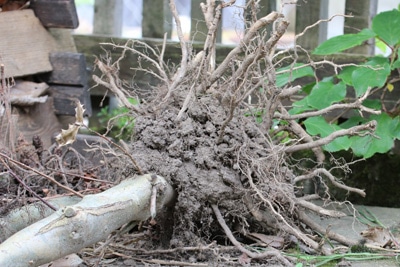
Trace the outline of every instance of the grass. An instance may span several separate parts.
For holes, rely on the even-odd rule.
[[[340,260],[353,261],[364,261],[375,260],[390,259],[395,258],[397,261],[397,255],[393,254],[384,254],[365,252],[358,253],[354,253],[348,252],[350,253],[345,253],[329,255],[311,255],[292,253],[284,253],[284,255],[290,257],[297,258],[299,262],[296,265],[296,267],[311,266],[309,265],[316,266],[335,266]]]

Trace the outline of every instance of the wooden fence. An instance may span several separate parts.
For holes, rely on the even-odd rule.
[[[75,35],[74,37],[78,52],[84,53],[87,58],[87,62],[89,66],[93,65],[95,55],[104,53],[98,44],[102,42],[111,42],[122,44],[128,39],[120,37],[122,32],[122,16],[123,0],[95,0],[93,35]],[[143,40],[155,46],[160,45],[165,31],[171,38],[172,26],[172,19],[167,0],[144,0],[143,5],[142,32]],[[370,26],[371,19],[376,13],[378,0],[346,0],[344,6],[345,14],[351,14],[355,17],[345,19],[343,32],[350,33]],[[296,6],[294,28],[296,33],[302,32],[305,28],[321,19],[327,19],[330,14],[329,0],[312,0],[307,1],[299,0]],[[200,4],[206,0],[191,0],[191,16],[192,26],[190,39],[194,43],[193,47],[200,49],[206,35],[201,33],[206,32],[206,28]],[[301,37],[297,40],[297,44],[307,49],[313,49],[328,36],[328,23],[322,23],[318,26],[310,29]],[[129,82],[133,78],[130,69],[137,59],[134,55],[130,55],[121,64],[121,78]],[[271,11],[280,9],[275,0],[259,0],[260,10],[258,16],[267,15]],[[165,56],[169,61],[179,63],[180,59],[180,50],[176,43],[170,42],[167,48]],[[153,82],[147,74],[136,74],[135,81],[142,87],[146,87]],[[372,45],[366,43],[364,46],[356,48],[352,52],[359,54],[372,54],[374,50]],[[220,46],[217,51],[219,56],[222,57],[232,49],[228,46]],[[344,63],[363,60],[358,56],[336,59]],[[92,90],[92,94],[103,93],[103,89]],[[119,51],[110,51],[117,56]]]
[[[295,32],[300,33],[308,26],[313,24],[320,19],[327,19],[333,14],[332,11],[335,7],[342,6],[338,13],[354,16],[345,19],[343,28],[343,33],[353,33],[370,26],[371,18],[376,14],[378,6],[378,0],[344,0],[340,1],[318,0],[298,0],[296,5],[285,5],[285,7],[293,7],[295,11],[290,22],[294,25]],[[146,0],[142,2],[142,38],[162,38],[166,31],[171,38],[172,26],[172,16],[168,4],[168,0]],[[121,36],[122,30],[123,18],[122,14],[123,8],[123,0],[95,0],[94,11],[94,22],[93,33],[117,36]],[[191,7],[190,15],[191,17],[191,33],[190,40],[197,41],[204,41],[206,36],[206,27],[200,5],[204,0],[186,0]],[[321,23],[320,25],[311,29],[302,37],[298,39],[298,44],[307,49],[315,48],[319,43],[327,39],[328,35],[328,23]],[[282,5],[276,3],[282,1],[270,0],[259,0],[259,16],[264,16],[273,11],[282,9]],[[357,52],[370,54],[374,50],[367,47],[358,48]],[[244,10],[244,17],[248,16]],[[221,34],[217,38],[221,41]],[[238,3],[245,2],[237,0]]]

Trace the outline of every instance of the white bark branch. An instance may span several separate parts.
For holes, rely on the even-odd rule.
[[[174,192],[171,186],[162,177],[149,174],[125,180],[118,185],[104,192],[94,195],[87,195],[79,203],[59,210],[48,217],[35,223],[13,235],[0,245],[0,266],[5,267],[39,266],[75,252],[106,238],[109,234],[123,225],[132,221],[144,221],[150,217],[150,199],[153,186],[162,186],[163,190],[159,190],[157,202],[157,209],[159,210],[173,199]]]

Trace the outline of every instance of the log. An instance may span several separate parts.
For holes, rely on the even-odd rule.
[[[79,20],[77,14],[75,5],[74,0],[30,0],[30,6],[34,11],[35,14],[39,19],[44,26],[50,28],[63,28],[76,29],[79,25]]]
[[[57,211],[46,218],[35,223],[13,235],[0,245],[0,266],[5,267],[28,267],[41,265],[78,251],[99,241],[106,239],[110,233],[127,223],[144,221],[152,216],[150,206],[153,189],[158,187],[156,209],[159,211],[174,200],[174,189],[160,176],[148,174],[125,180],[115,187],[98,194],[85,196],[82,200],[76,204]]]
[[[36,202],[17,209],[11,211],[0,219],[0,243],[4,242],[8,238],[19,231],[40,220],[54,213],[54,210],[51,209],[42,202]],[[64,208],[64,207],[78,203],[81,199],[75,196],[61,196],[46,201],[58,209]]]

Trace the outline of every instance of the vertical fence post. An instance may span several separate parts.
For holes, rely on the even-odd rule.
[[[95,0],[94,11],[93,34],[103,34],[117,36],[121,36],[122,32],[122,18],[123,4],[123,0],[116,0],[112,1],[104,0]]]
[[[191,40],[194,41],[204,42],[206,39],[208,31],[207,24],[206,26],[204,15],[201,9],[200,4],[201,2],[206,3],[206,1],[204,0],[192,0],[191,3]],[[218,26],[216,40],[217,43],[220,43],[222,38],[222,25],[221,27],[222,22],[220,22]]]
[[[320,19],[320,14],[321,0],[316,0],[312,1],[307,1],[307,3],[302,1],[297,3],[300,3],[296,8],[296,20],[295,31],[296,35],[304,31],[306,27],[315,23]],[[299,45],[306,49],[311,50],[318,46],[319,39],[318,34],[319,36],[319,27],[317,26],[310,29],[302,36],[297,39],[297,45]]]
[[[321,22],[318,27],[318,44],[319,44],[327,40],[328,32],[328,23],[330,22]],[[320,7],[319,19],[329,19],[329,0],[321,0]]]
[[[357,33],[361,30],[365,28],[369,28],[371,23],[372,18],[376,15],[377,9],[377,0],[365,0],[361,1],[357,0],[346,0],[345,13],[347,15],[353,15],[353,18],[345,18],[344,34],[353,33]],[[371,55],[374,54],[374,40],[369,41],[369,42],[357,47],[350,49],[349,52],[354,53],[367,54]]]
[[[172,24],[172,16],[170,12],[167,0],[143,0],[142,23],[142,37],[163,38],[165,32],[167,32],[169,39],[171,36]]]

